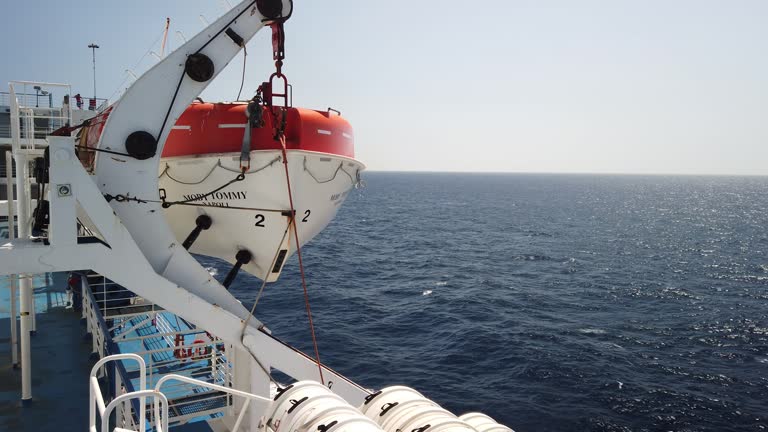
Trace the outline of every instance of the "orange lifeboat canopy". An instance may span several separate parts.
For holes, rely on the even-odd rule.
[[[170,133],[161,157],[180,157],[204,154],[227,153],[240,153],[247,120],[245,113],[247,104],[243,103],[193,103],[183,113]],[[346,119],[329,111],[319,111],[292,107],[287,109],[285,134],[287,150],[300,150],[324,153],[354,158],[353,129]],[[271,110],[263,107],[264,119],[264,127],[251,129],[251,150],[274,150],[281,149],[281,143],[274,139],[273,121]]]

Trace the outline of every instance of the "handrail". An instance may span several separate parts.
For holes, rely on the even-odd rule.
[[[168,402],[167,397],[163,394],[154,390],[141,390],[130,393],[123,394],[117,397],[108,404],[102,417],[101,428],[101,432],[108,432],[108,426],[109,418],[116,405],[126,400],[130,399],[141,398],[144,402],[147,396],[154,398],[155,414],[155,428],[157,432],[168,431]],[[162,400],[164,408],[162,417],[160,414],[160,403]],[[142,430],[147,426],[142,422],[140,426]],[[92,426],[91,431],[95,432],[95,426]]]
[[[97,332],[101,334],[101,341],[102,345],[98,349],[101,356],[105,359],[114,357],[105,355],[116,351],[109,347],[114,346],[114,342],[108,345],[107,342],[110,338],[110,332],[92,291],[90,282],[88,280],[88,275],[82,275],[81,279],[81,283],[83,294],[83,312],[84,316],[88,322],[88,331],[93,332],[94,340],[97,336]],[[117,372],[121,377],[123,383],[129,390],[133,390],[130,380],[126,380],[125,369],[122,362],[117,362],[116,366]],[[142,358],[138,356],[141,360],[139,371],[140,371],[140,390],[146,389],[146,364]],[[139,412],[140,416],[140,421],[143,423],[145,419],[146,399],[142,398],[143,406],[134,406],[135,410]],[[86,304],[90,304],[90,308],[86,309]],[[113,354],[119,356],[125,354]],[[103,400],[101,406],[103,409]],[[90,408],[93,409],[93,403]]]
[[[93,336],[93,351],[103,358],[94,368],[93,377],[89,382],[91,397],[90,413],[94,429],[96,420],[96,408],[103,419],[107,410],[97,378],[103,370],[103,365],[112,359],[116,360],[122,358],[142,359],[137,368],[131,366],[122,361],[115,361],[114,366],[116,375],[124,385],[122,392],[134,394],[138,391],[147,390],[147,385],[154,385],[153,373],[155,369],[152,354],[158,352],[171,352],[177,348],[172,338],[167,348],[155,349],[127,354],[110,355],[110,353],[119,353],[116,343],[120,342],[120,338],[112,339],[112,331],[120,325],[118,323],[111,330],[99,304],[104,300],[97,300],[96,296],[106,292],[100,289],[110,284],[103,278],[95,278],[90,275],[83,275],[81,282],[83,289],[83,317],[87,320],[88,330]],[[241,405],[243,414],[251,404],[249,400],[260,397],[246,393],[233,392],[226,386],[229,381],[226,362],[215,346],[215,341],[207,342],[187,343],[183,345],[184,349],[192,349],[212,346],[209,366],[199,368],[211,374],[211,381],[191,380],[186,377],[178,378],[178,386],[193,385],[213,391],[219,391],[227,400],[226,405],[231,406],[232,395],[245,397],[247,402]],[[142,425],[154,424],[151,418],[153,411],[159,410],[159,405],[155,406],[144,397],[137,396],[128,401],[134,410],[124,411],[130,418],[131,427]],[[155,316],[159,325],[166,325],[170,331],[171,327],[166,317],[158,311],[149,311],[139,315],[138,321],[145,323]],[[128,378],[128,370],[141,372],[141,382],[134,385]],[[178,331],[173,334],[205,334],[203,329],[191,329],[186,331]],[[151,335],[167,339],[171,335],[164,333]],[[167,410],[170,416],[170,404],[175,401],[169,400]],[[164,391],[169,391],[172,386],[165,385]],[[125,339],[142,339],[142,337],[126,337]],[[122,336],[135,336],[129,332]],[[116,292],[119,290],[110,289],[109,292]],[[169,377],[161,381],[167,383]],[[139,327],[132,325],[134,331]],[[240,423],[244,417],[244,413],[240,418]],[[177,362],[185,359],[176,359]]]
[[[231,432],[237,432],[248,408],[251,400],[259,400],[268,403],[272,403],[271,399],[223,386],[218,385],[176,374],[170,374],[162,377],[155,385],[154,391],[160,393],[160,389],[163,384],[168,381],[174,380],[196,385],[219,391],[236,396],[244,397],[246,400]],[[158,400],[155,400],[155,411],[159,412]]]
[[[126,359],[134,360],[138,362],[140,367],[139,371],[140,379],[140,391],[146,390],[146,365],[144,360],[141,356],[131,353],[116,354],[105,357],[99,360],[91,369],[89,381],[89,431],[96,432],[95,425],[95,413],[94,404],[98,407],[100,415],[102,419],[103,426],[105,419],[108,420],[110,412],[105,416],[106,410],[98,381],[96,377],[100,368],[108,362]],[[140,411],[140,425],[144,426],[145,420],[145,412],[142,408]],[[146,401],[146,396],[141,396],[141,404],[145,407]],[[107,408],[113,405],[115,401],[113,400]],[[106,431],[106,427],[102,426],[102,431]],[[166,410],[167,408],[167,399],[166,401]],[[127,394],[135,394],[136,392]]]

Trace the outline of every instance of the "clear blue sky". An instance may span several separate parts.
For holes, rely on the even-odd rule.
[[[768,175],[768,0],[591,0],[465,1],[441,0],[296,0],[296,12],[287,26],[287,55],[285,71],[294,86],[295,106],[339,108],[355,127],[357,157],[374,170],[757,174]],[[154,60],[149,56],[134,67],[161,34],[166,15],[171,18],[170,47],[179,46],[178,29],[188,37],[201,30],[200,13],[211,21],[223,12],[223,0],[44,1],[29,0],[7,2],[0,32],[0,84],[15,79],[69,82],[83,95],[92,93],[90,41],[97,42],[97,96],[110,96],[118,90],[128,67],[142,73]],[[249,95],[271,70],[269,33],[264,30],[250,43],[245,94]],[[232,100],[237,95],[242,58],[237,57],[203,96],[208,100]]]

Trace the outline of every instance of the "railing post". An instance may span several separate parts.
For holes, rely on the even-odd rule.
[[[34,329],[33,316],[33,310],[34,306],[31,281],[28,275],[22,275],[20,282],[20,332],[22,388],[22,403],[32,399],[31,378],[31,343],[30,339],[31,333]],[[18,239],[25,240],[29,239],[28,211],[29,197],[25,186],[28,182],[28,165],[26,155],[21,152],[19,135],[14,134],[12,143],[14,156],[16,164],[16,189],[18,224]],[[12,86],[11,88],[12,98],[12,112],[11,121],[14,122],[14,117],[18,118],[19,109]],[[18,133],[18,124],[13,132]]]
[[[10,275],[10,322],[11,336],[12,366],[15,370],[19,365],[18,334],[17,326],[18,308],[17,298],[18,284],[18,275]],[[8,232],[10,241],[16,238],[15,217],[15,212],[13,194],[13,155],[11,151],[5,152],[6,164],[6,184],[8,224]]]
[[[107,405],[102,416],[102,432],[108,431],[109,418],[112,412],[117,405],[127,400],[137,398],[145,399],[148,396],[154,398],[155,413],[156,417],[155,422],[155,427],[157,431],[168,431],[168,401],[166,396],[162,393],[151,390],[141,390],[130,393],[123,394],[118,396]],[[160,415],[160,401],[163,405],[163,415]],[[141,423],[140,430],[144,430],[145,426]]]
[[[87,277],[83,276],[81,279],[81,300],[80,298],[81,306],[81,319],[86,319],[86,332],[90,331],[88,330],[87,309],[87,304],[88,300],[86,297]]]
[[[210,357],[211,365],[211,376],[214,383],[216,380],[217,366],[218,368],[217,361],[217,349],[216,345],[212,339],[211,348],[211,359]]]
[[[246,398],[246,399],[242,407],[240,414],[239,414],[232,430],[232,432],[236,432],[240,430],[239,429],[245,414],[247,411],[249,407],[251,400],[250,398]]]
[[[225,393],[231,396],[237,396],[245,398],[246,400],[236,422],[236,427],[232,430],[236,431],[239,426],[251,400],[257,400],[267,404],[272,402],[271,398],[259,396],[242,391],[219,385],[210,383],[196,379],[181,375],[173,374],[166,375],[159,379],[154,388],[155,392],[160,393],[162,385],[167,381],[174,380],[207,388]],[[158,410],[156,399],[155,406],[155,410]]]
[[[102,432],[108,431],[104,426],[105,417],[108,422],[109,415],[116,404],[116,400],[124,400],[132,397],[125,397],[132,394],[135,398],[138,392],[143,407],[146,403],[146,364],[142,357],[136,354],[130,353],[107,356],[98,360],[91,370],[89,381],[90,390],[89,405],[89,431],[96,432],[95,423],[95,411],[98,406],[102,420]],[[118,396],[105,408],[96,376],[103,365],[112,361],[122,360],[127,359],[135,360],[139,365],[140,391]],[[143,431],[145,420],[145,410],[142,409],[140,413],[140,424]],[[167,411],[167,398],[165,401]]]
[[[91,341],[92,346],[91,351],[92,355],[95,354],[99,355],[99,351],[98,344],[99,334],[101,330],[97,325],[93,329]]]

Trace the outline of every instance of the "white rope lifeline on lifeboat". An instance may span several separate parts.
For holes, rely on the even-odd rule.
[[[172,177],[169,172],[171,167],[167,162],[165,168],[158,178],[165,176],[177,183],[187,185],[197,185],[203,183],[217,168],[221,168],[227,171],[238,173],[242,171],[223,166],[220,159],[216,162],[211,169],[201,180],[194,182],[185,182]],[[272,166],[274,164],[281,161],[281,156],[278,156],[260,168],[244,172],[244,174],[254,174]]]

